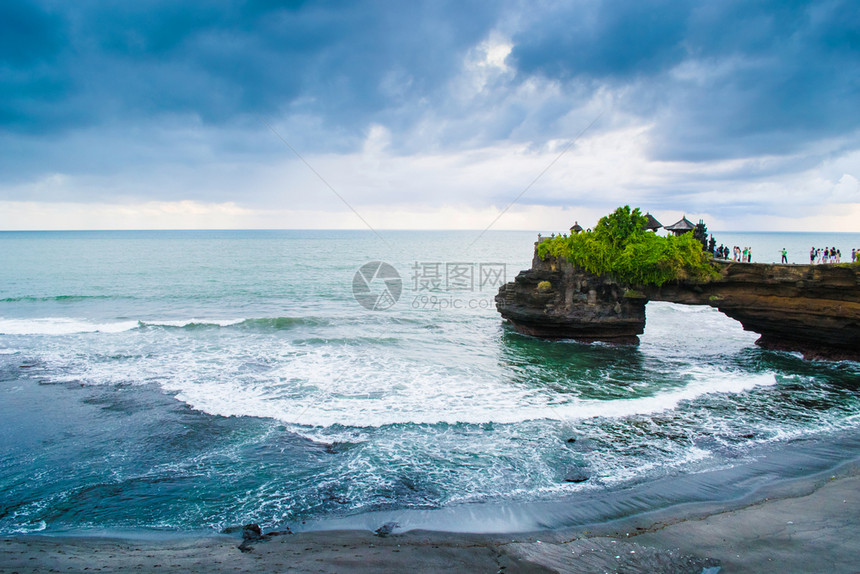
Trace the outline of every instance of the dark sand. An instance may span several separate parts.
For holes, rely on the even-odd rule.
[[[521,572],[728,573],[738,572],[773,573],[860,573],[860,466],[851,463],[832,473],[781,484],[736,507],[700,505],[674,508],[587,528],[516,535],[474,535],[413,531],[381,538],[362,531],[320,531],[278,536],[251,545],[248,552],[239,551],[240,538],[224,536],[199,538],[183,537],[147,541],[88,537],[68,538],[27,535],[0,539],[0,573],[64,572],[252,572],[261,573],[406,572],[411,574],[436,572],[517,573]]]

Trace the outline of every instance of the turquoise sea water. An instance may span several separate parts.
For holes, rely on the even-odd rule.
[[[807,362],[791,354],[766,352],[753,345],[756,337],[713,309],[650,303],[646,331],[638,348],[542,341],[522,336],[503,325],[491,302],[499,284],[530,265],[535,233],[518,232],[396,232],[334,231],[154,231],[150,232],[0,232],[0,533],[167,530],[219,532],[249,522],[296,529],[368,524],[391,516],[409,527],[431,526],[456,530],[512,530],[615,517],[619,512],[711,496],[732,496],[793,466],[761,466],[781,453],[836,461],[856,456],[860,424],[860,364]],[[783,245],[802,263],[810,246],[860,247],[860,234],[717,234],[718,242],[752,246],[754,261],[774,261]],[[398,301],[378,299],[381,310],[364,309],[353,292],[397,295],[393,277],[355,274],[366,262],[387,261],[401,277]],[[692,479],[745,467],[716,487]],[[570,509],[543,523],[529,509]],[[635,489],[652,484],[666,485],[646,495]]]

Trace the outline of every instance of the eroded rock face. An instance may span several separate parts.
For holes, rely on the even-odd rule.
[[[620,284],[605,276],[596,276],[575,268],[569,262],[551,257],[544,261],[535,255],[531,269],[521,272],[514,281],[503,286],[496,297],[497,309],[519,332],[548,339],[570,338],[575,340],[635,344],[645,325],[645,306],[648,300],[712,306],[742,323],[744,329],[761,334],[757,343],[764,348],[802,352],[807,358],[860,360],[860,268],[828,265],[784,265],[720,263],[721,277],[707,282],[679,281],[659,287],[639,287]]]
[[[521,333],[549,339],[574,339],[584,341],[605,341],[624,344],[638,343],[638,335],[644,331],[646,299],[607,277],[592,275],[576,268],[566,261],[548,258],[545,262],[535,255],[531,269],[520,273],[513,282],[503,285],[495,299],[498,311]]]
[[[860,268],[854,266],[816,265],[781,265],[729,263],[721,265],[721,279],[701,285],[680,282],[649,290],[648,299],[691,304],[705,304],[715,307],[728,316],[739,321],[745,329],[762,335],[756,344],[769,349],[801,352],[808,358],[860,360]]]

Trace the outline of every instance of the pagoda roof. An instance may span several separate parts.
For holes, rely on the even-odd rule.
[[[583,231],[583,228],[577,223],[579,222],[575,222],[573,226],[569,229],[574,233],[578,233]]]
[[[670,231],[677,232],[682,232],[691,231],[695,229],[695,225],[684,217],[680,220],[672,225],[666,226],[665,225],[665,229]]]
[[[645,230],[653,230],[655,231],[663,226],[661,223],[649,213],[646,213],[645,218],[646,216],[646,221],[643,226]]]

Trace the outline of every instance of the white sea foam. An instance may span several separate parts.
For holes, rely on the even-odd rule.
[[[676,408],[681,402],[693,400],[705,395],[715,393],[742,393],[759,386],[770,386],[776,384],[776,376],[772,373],[753,374],[738,372],[732,372],[715,369],[698,368],[685,372],[692,380],[680,389],[658,393],[648,397],[599,401],[584,401],[580,404],[559,407],[555,410],[563,419],[577,419],[594,417],[617,418],[639,415],[655,414]]]
[[[108,333],[118,333],[131,330],[143,325],[157,327],[185,327],[193,325],[212,325],[224,327],[241,323],[246,319],[190,319],[142,321],[128,320],[109,322],[94,322],[83,319],[56,317],[46,317],[44,318],[18,319],[0,319],[0,334],[11,335],[64,335],[99,332]]]
[[[479,423],[513,423],[543,419],[567,421],[595,418],[618,418],[662,412],[709,393],[739,393],[777,383],[774,373],[752,373],[709,365],[690,367],[674,375],[662,391],[656,382],[650,395],[633,398],[585,398],[532,381],[526,383],[492,353],[476,352],[474,360],[453,364],[443,353],[405,353],[399,345],[373,344],[377,337],[365,337],[368,342],[358,345],[322,341],[308,346],[301,337],[292,342],[269,334],[236,334],[215,347],[210,337],[201,338],[192,331],[177,333],[182,339],[154,354],[149,350],[152,340],[162,341],[160,333],[143,330],[115,342],[108,351],[97,341],[82,337],[72,349],[58,339],[55,358],[43,346],[43,359],[56,366],[54,377],[94,384],[136,383],[158,384],[195,409],[215,415],[267,417],[298,425],[327,427],[336,424],[358,427],[377,427],[394,424]],[[5,327],[18,334],[46,333],[57,334],[133,330],[139,323],[130,321],[104,325],[68,319],[0,320],[0,333]],[[180,327],[204,321],[164,321],[160,324]],[[227,326],[241,321],[235,320],[205,320]]]
[[[709,354],[725,355],[753,345],[759,334],[745,331],[739,322],[726,316],[716,309],[706,306],[693,306],[662,302],[650,302],[646,308],[647,321],[645,331],[641,337],[641,348],[645,353],[655,349],[685,356],[701,356]]]
[[[34,523],[29,523],[20,525],[9,530],[9,534],[30,534],[43,531],[47,529],[47,524],[43,519]]]
[[[360,427],[376,427],[393,424],[476,423],[514,423],[538,419],[572,420],[596,417],[615,418],[656,413],[676,408],[682,401],[695,399],[709,393],[741,393],[758,386],[774,385],[777,381],[772,373],[752,374],[708,368],[693,369],[682,375],[690,381],[682,387],[639,398],[596,400],[565,396],[545,389],[514,385],[495,374],[483,374],[467,369],[444,369],[387,355],[368,356],[368,352],[342,349],[319,349],[284,359],[255,375],[233,375],[234,367],[211,365],[212,372],[191,376],[181,375],[164,380],[162,384],[194,408],[216,415],[269,417],[293,424],[325,427],[336,424]]]
[[[81,319],[57,317],[48,317],[46,318],[22,319],[0,319],[0,334],[13,335],[67,335],[79,333],[101,332],[110,333],[118,333],[139,327],[139,322],[130,320],[102,323],[97,323]]]

